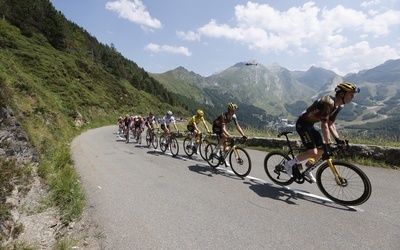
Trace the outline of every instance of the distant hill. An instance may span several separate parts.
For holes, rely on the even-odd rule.
[[[230,100],[241,104],[248,108],[245,113],[249,117],[257,117],[262,120],[256,120],[258,124],[272,123],[282,118],[294,119],[315,99],[325,94],[334,94],[334,89],[337,84],[343,81],[353,82],[361,88],[361,93],[357,94],[353,105],[347,105],[339,116],[339,120],[345,126],[353,124],[365,124],[369,122],[379,122],[391,117],[399,116],[400,68],[400,59],[387,61],[383,64],[371,69],[361,71],[356,74],[348,74],[344,77],[326,69],[313,67],[306,71],[291,71],[276,64],[265,66],[259,63],[255,64],[248,64],[244,62],[240,62],[214,75],[207,77],[203,77],[193,72],[188,71],[182,67],[160,74],[150,74],[170,90],[187,97],[194,101],[192,106],[199,105],[211,110],[215,107],[222,107]],[[257,111],[253,113],[252,109]]]

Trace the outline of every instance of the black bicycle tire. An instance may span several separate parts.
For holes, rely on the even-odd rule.
[[[211,153],[212,154],[214,150],[217,145],[216,143],[212,142],[208,144],[206,148],[207,156],[207,162],[211,167],[215,168],[219,166],[220,164],[220,163],[219,159],[218,159],[211,157]]]
[[[316,178],[318,187],[323,194],[328,198],[334,202],[342,205],[346,205],[353,206],[362,204],[366,202],[370,197],[372,192],[372,188],[370,180],[367,176],[361,169],[354,165],[348,162],[337,160],[333,160],[332,163],[338,170],[342,177],[346,178],[347,184],[346,186],[339,186],[334,179],[331,171],[329,166],[327,162],[323,163],[318,169],[316,174]],[[355,194],[355,191],[361,187],[362,191],[360,196],[353,198],[347,199],[350,195]],[[357,188],[353,189],[350,193],[346,188],[353,187]],[[328,174],[325,178],[324,173],[325,170],[328,170],[330,174]],[[332,182],[332,184],[328,185],[327,181],[328,182]],[[359,180],[354,179],[358,176]]]
[[[152,144],[154,149],[157,149],[158,147],[158,138],[156,134],[153,134],[153,139]]]
[[[171,138],[170,141],[169,145],[171,153],[173,156],[177,156],[179,152],[179,144],[176,138]]]
[[[281,165],[284,159],[289,160],[290,160],[289,156],[278,151],[273,151],[269,153],[265,156],[264,163],[264,169],[267,175],[270,179],[272,181],[276,184],[283,186],[291,185],[294,181],[294,179],[289,177],[286,173],[276,168],[282,168],[282,166]],[[283,181],[280,181],[279,177],[282,175],[287,178]],[[273,159],[272,157],[274,156],[278,156],[278,159]],[[278,173],[274,172],[278,170]]]
[[[203,160],[207,161],[207,157],[206,148],[208,144],[208,141],[206,140],[201,140],[199,143],[198,148],[199,146],[199,152]]]
[[[234,172],[236,176],[240,177],[244,177],[248,175],[251,171],[251,159],[248,153],[244,148],[240,147],[236,147],[237,152],[238,151],[242,151],[238,154],[241,156],[242,160],[245,155],[247,159],[249,164],[246,170],[242,172],[238,171],[238,168],[234,168],[235,164],[239,164],[236,159],[235,156],[234,150],[231,150],[229,157],[229,161],[232,171]],[[231,161],[234,160],[231,158],[234,158],[235,161]]]
[[[191,139],[190,137],[186,137],[183,142],[183,144],[184,152],[185,152],[187,156],[192,156],[194,152],[193,149],[193,147],[192,146],[188,148],[187,145],[190,141]]]
[[[150,147],[152,142],[151,143],[150,136],[148,133],[146,136],[146,143],[147,147]]]
[[[168,145],[163,144],[164,139],[166,141],[168,140],[166,140],[164,135],[162,135],[159,140],[160,149],[163,153],[167,150],[168,146]]]

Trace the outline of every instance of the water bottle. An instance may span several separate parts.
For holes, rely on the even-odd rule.
[[[315,159],[313,158],[311,158],[307,161],[306,166],[308,168],[313,166],[315,162]]]

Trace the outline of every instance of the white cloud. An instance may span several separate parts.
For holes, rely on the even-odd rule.
[[[360,6],[365,7],[363,8],[369,7],[373,5],[376,5],[380,3],[380,0],[371,0],[373,1],[366,2],[366,1],[361,3]]]
[[[176,33],[178,37],[184,40],[189,41],[199,41],[201,36],[200,34],[192,31],[186,32],[181,31],[177,31]]]
[[[140,24],[143,29],[149,28],[153,28],[158,29],[162,27],[162,25],[160,21],[156,19],[151,17],[149,13],[146,9],[146,7],[141,0],[132,0],[134,1],[126,0],[115,0],[117,1],[107,2],[106,5],[106,9],[116,12],[121,18],[126,19],[134,23]]]
[[[400,57],[400,53],[395,49],[388,46],[383,46],[371,47],[369,43],[365,41],[349,46],[340,48],[331,48],[325,47],[320,53],[323,58],[321,62],[321,66],[325,68],[333,69],[339,74],[344,74],[343,69],[346,69],[346,72],[356,72],[361,69],[372,68],[379,64],[383,63],[387,60]],[[337,66],[340,65],[340,68]]]
[[[164,45],[160,45],[152,43],[149,43],[145,48],[145,49],[155,53],[164,52],[175,54],[181,54],[187,56],[191,56],[192,54],[189,50],[188,48],[181,46],[176,46]]]
[[[399,51],[391,47],[389,42],[382,38],[386,37],[397,31],[400,24],[400,11],[386,8],[366,11],[357,10],[339,5],[332,8],[324,7],[317,7],[315,2],[308,2],[300,6],[291,8],[285,11],[280,11],[266,4],[249,2],[245,5],[236,5],[235,11],[234,25],[221,23],[213,19],[195,31],[190,31],[182,34],[204,40],[206,38],[222,38],[246,45],[251,49],[265,53],[273,52],[294,55],[313,53],[319,55],[323,65],[333,68],[339,64],[342,70],[352,70],[359,66],[356,61],[369,62],[371,66],[388,59],[399,57]],[[378,1],[363,2],[364,7],[380,3]],[[373,39],[372,46],[363,40],[367,38]],[[355,63],[348,63],[350,57]]]

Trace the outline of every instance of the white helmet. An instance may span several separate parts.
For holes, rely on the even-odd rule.
[[[172,116],[173,115],[172,111],[167,111],[166,115],[167,113],[167,116]]]

